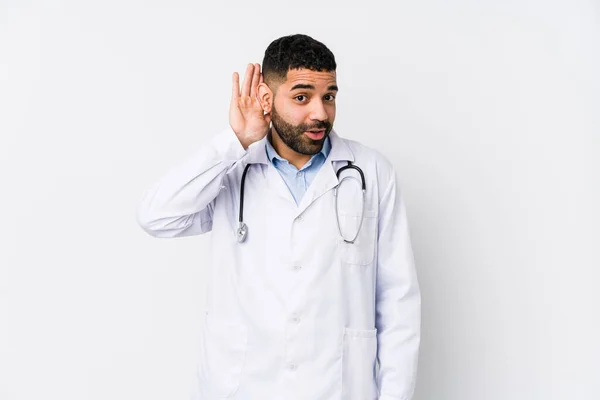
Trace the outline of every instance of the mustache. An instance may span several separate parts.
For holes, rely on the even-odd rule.
[[[299,128],[303,131],[307,131],[315,129],[325,129],[326,131],[330,129],[331,125],[331,123],[327,121],[322,121],[318,123],[313,125],[308,126],[310,125],[303,124],[299,125]]]

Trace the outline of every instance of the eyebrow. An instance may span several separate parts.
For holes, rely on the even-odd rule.
[[[298,89],[306,89],[315,90],[315,88],[313,85],[309,84],[296,84],[289,90],[292,91]],[[337,85],[330,85],[327,89],[327,90],[334,91],[338,91],[338,89]]]

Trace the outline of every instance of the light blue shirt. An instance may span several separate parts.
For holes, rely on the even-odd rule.
[[[278,154],[270,142],[270,138],[266,140],[266,147],[267,157],[280,174],[288,187],[297,205],[299,204],[307,189],[310,185],[317,173],[324,163],[331,149],[330,138],[327,137],[320,152],[312,156],[310,160],[299,170]]]

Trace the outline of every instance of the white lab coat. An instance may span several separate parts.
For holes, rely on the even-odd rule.
[[[171,238],[212,232],[212,253],[198,261],[210,265],[200,358],[198,391],[200,399],[273,400],[410,400],[415,385],[420,337],[420,294],[411,247],[405,207],[392,164],[379,152],[331,132],[331,152],[298,206],[277,170],[268,161],[265,150],[265,138],[245,150],[231,129],[227,128],[215,136],[192,157],[166,174],[143,196],[138,209],[138,221],[145,231],[156,237]],[[363,170],[367,189],[364,219],[357,242],[350,244],[341,239],[336,222],[334,188],[339,184],[335,172],[350,160]],[[361,210],[361,193],[356,181],[343,182],[339,190],[339,219],[346,239],[354,237]],[[242,244],[236,241],[241,175],[247,163],[252,163],[247,173],[244,194],[244,220],[248,227],[248,237]],[[361,178],[354,170],[348,170],[340,175]]]

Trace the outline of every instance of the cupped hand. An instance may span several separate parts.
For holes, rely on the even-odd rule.
[[[260,70],[260,66],[257,62],[256,64],[248,64],[241,90],[240,89],[238,72],[234,72],[232,78],[232,93],[230,106],[229,119],[231,127],[244,147],[247,148],[250,144],[262,139],[268,132],[271,120],[270,114],[265,113],[257,96],[258,92],[258,85],[263,82],[263,77]]]

